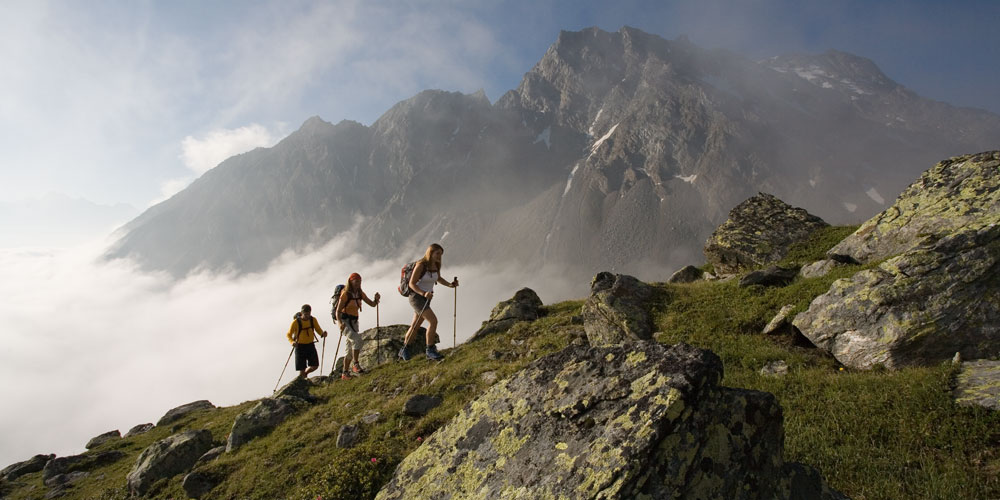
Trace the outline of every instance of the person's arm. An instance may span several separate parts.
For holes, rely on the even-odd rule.
[[[287,333],[287,338],[290,344],[296,344],[297,325],[297,321],[292,321],[291,325]]]
[[[314,330],[322,337],[326,337],[328,335],[327,334],[322,328],[319,324],[315,316],[312,317],[312,318]]]
[[[369,306],[374,307],[378,304],[380,298],[380,294],[376,292],[374,301],[370,299],[367,295],[367,294],[362,291],[362,298]]]
[[[437,283],[446,286],[453,288],[456,288],[458,285],[458,281],[457,277],[451,282],[444,280],[444,278],[439,276]]]
[[[420,295],[426,297],[426,292],[417,286],[417,284],[424,273],[425,265],[422,261],[415,266],[410,279],[410,289],[416,292]]]
[[[346,309],[347,304],[349,300],[349,295],[346,287],[341,293],[338,303],[337,311],[337,315],[338,321]]]

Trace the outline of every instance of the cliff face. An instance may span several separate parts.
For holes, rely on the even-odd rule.
[[[986,148],[1000,135],[1000,116],[925,100],[884,76],[870,60],[838,52],[812,56],[786,56],[755,62],[728,52],[702,49],[682,39],[670,41],[628,27],[614,33],[593,29],[562,33],[518,87],[491,104],[484,95],[425,91],[395,106],[369,127],[347,121],[332,125],[314,117],[274,148],[256,150],[225,161],[175,197],[151,209],[130,223],[108,257],[135,257],[143,266],[181,275],[199,266],[257,271],[286,249],[299,250],[350,228],[359,216],[367,219],[357,240],[362,252],[383,258],[439,241],[448,248],[450,262],[518,262],[521,266],[567,265],[578,270],[581,279],[604,269],[623,271],[652,267],[675,267],[696,259],[702,244],[735,204],[764,191],[833,223],[863,219],[885,208],[928,160]]]

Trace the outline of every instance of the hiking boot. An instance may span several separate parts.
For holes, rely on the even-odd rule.
[[[406,346],[404,345],[400,350],[398,354],[398,357],[402,359],[403,361],[407,361],[411,359],[411,357],[408,351]]]
[[[444,359],[444,356],[440,354],[437,350],[435,344],[430,346],[426,347],[425,352],[427,358],[436,361],[440,361]]]
[[[350,375],[346,372],[343,372],[340,378],[343,380],[349,380],[351,379]]]
[[[358,374],[362,374],[366,373],[366,369],[365,371],[359,364],[355,364],[351,367],[353,372]]]

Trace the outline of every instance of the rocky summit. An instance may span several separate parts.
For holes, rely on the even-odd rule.
[[[713,353],[681,344],[669,348],[654,343],[640,342],[632,345],[601,348],[573,346],[530,364],[527,368],[487,390],[401,463],[390,482],[376,495],[379,500],[402,498],[540,498],[591,499],[741,498],[834,499],[842,496],[828,488],[813,469],[783,461],[782,411],[773,396],[765,393],[720,387],[722,363]]]
[[[732,209],[727,220],[715,230],[705,245],[704,252],[707,262],[713,266],[716,274],[733,274],[777,262],[784,258],[792,244],[803,240],[814,231],[828,225],[825,221],[801,208],[793,207],[770,194],[760,193]]]

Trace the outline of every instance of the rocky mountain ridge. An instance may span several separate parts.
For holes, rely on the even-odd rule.
[[[703,241],[737,203],[762,190],[835,223],[858,220],[880,211],[919,171],[911,166],[970,150],[986,150],[1000,133],[1000,116],[922,99],[882,74],[871,61],[844,53],[782,57],[756,62],[726,51],[702,49],[684,39],[668,40],[626,26],[614,34],[594,28],[562,34],[518,86],[491,104],[485,96],[428,90],[397,104],[370,126],[346,121],[333,125],[314,117],[272,149],[260,149],[226,160],[173,198],[154,207],[127,225],[108,258],[135,258],[142,266],[182,275],[198,267],[259,271],[280,253],[326,242],[361,218],[366,220],[357,239],[360,252],[388,258],[438,240],[448,248],[451,263],[516,262],[528,267],[569,266],[577,277],[591,276],[602,269],[635,272],[645,269],[667,270],[696,259]]]

